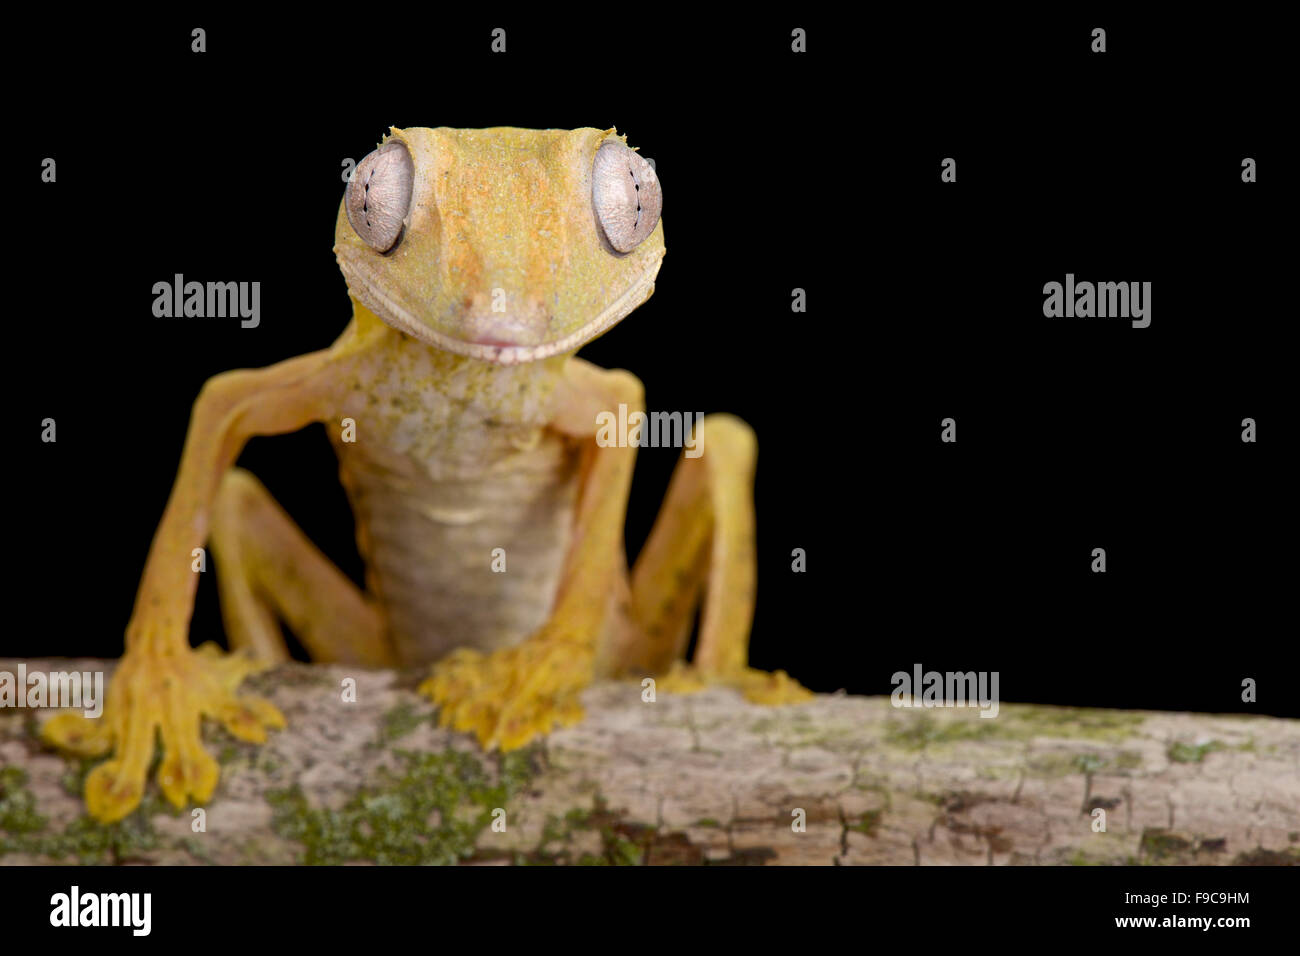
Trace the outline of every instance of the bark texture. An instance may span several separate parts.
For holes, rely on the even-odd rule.
[[[222,765],[222,782],[207,806],[174,811],[151,789],[139,812],[108,828],[86,819],[79,786],[92,762],[68,760],[41,745],[36,730],[49,711],[0,709],[0,863],[159,863],[781,864],[1275,864],[1300,862],[1300,722],[1275,718],[1117,711],[1006,704],[994,720],[967,709],[896,709],[888,699],[827,695],[791,708],[753,706],[726,689],[645,702],[638,684],[601,684],[585,693],[586,720],[514,755],[483,754],[469,737],[437,728],[433,708],[412,691],[420,675],[290,663],[247,682],[282,708],[290,726],[261,747],[236,742],[213,724],[204,729],[208,747]],[[110,670],[105,661],[27,661],[28,670]],[[343,702],[347,680],[355,681],[355,702]],[[1105,831],[1093,829],[1103,810]]]

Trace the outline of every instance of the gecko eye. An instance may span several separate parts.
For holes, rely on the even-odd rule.
[[[619,142],[607,141],[597,150],[592,171],[592,198],[597,220],[610,246],[620,253],[629,253],[652,233],[659,219],[662,207],[662,193],[660,183],[653,167],[633,150]]]
[[[347,188],[345,206],[349,222],[358,236],[377,252],[386,253],[396,247],[401,237],[404,220],[410,207],[413,185],[413,165],[409,152],[403,143],[394,139],[373,151],[362,160],[355,170]]]

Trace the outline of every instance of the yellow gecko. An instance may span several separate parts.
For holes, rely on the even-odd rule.
[[[354,318],[333,346],[264,369],[230,371],[207,381],[195,402],[178,474],[150,551],[102,719],[60,713],[43,726],[46,740],[81,755],[112,755],[86,778],[87,810],[101,821],[119,820],[139,804],[161,730],[160,789],[175,806],[211,797],[220,771],[201,740],[201,717],[217,718],[238,738],[259,743],[285,720],[270,702],[237,690],[246,674],[288,657],[280,626],[286,623],[314,660],[381,666],[433,665],[420,691],[437,703],[442,725],[473,732],[484,747],[514,748],[582,716],[577,693],[597,677],[659,675],[661,689],[685,691],[720,682],[770,704],[803,700],[809,693],[783,672],[765,673],[747,667],[756,578],[752,484],[757,446],[751,429],[732,415],[706,415],[692,437],[703,455],[681,457],[658,519],[630,574],[624,557],[623,526],[636,445],[596,443],[597,418],[619,408],[644,409],[642,384],[626,371],[600,369],[573,355],[651,296],[663,255],[662,190],[654,169],[613,130],[395,129],[354,170],[338,214],[334,250],[354,304]],[[254,477],[233,465],[249,437],[292,431],[323,421],[336,447],[367,571],[363,592],[316,549]],[[191,553],[210,541],[230,653],[188,644],[196,582]],[[697,650],[689,666],[681,660],[702,601]]]

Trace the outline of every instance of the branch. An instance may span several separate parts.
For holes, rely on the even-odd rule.
[[[994,720],[967,709],[895,709],[888,699],[825,695],[801,706],[775,709],[756,706],[723,689],[643,703],[638,683],[605,683],[585,692],[586,720],[514,755],[483,754],[468,736],[436,728],[432,706],[412,691],[420,675],[292,663],[247,681],[281,708],[290,724],[262,747],[239,743],[213,724],[205,728],[206,745],[222,765],[221,784],[198,821],[191,808],[174,812],[152,784],[139,812],[108,828],[86,818],[79,787],[93,761],[71,761],[42,747],[36,733],[50,711],[0,709],[0,863],[323,863],[978,864],[1224,864],[1300,862],[1300,722],[1274,718],[1099,710],[1004,704]],[[103,662],[27,661],[28,671],[111,669]],[[356,703],[342,702],[343,679],[356,679]],[[1093,832],[1094,811],[1104,810],[1106,830]]]

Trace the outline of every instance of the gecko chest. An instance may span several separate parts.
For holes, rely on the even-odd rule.
[[[505,370],[477,362],[429,355],[446,363],[422,379],[423,366],[374,369],[369,388],[354,391],[355,425],[355,441],[336,440],[341,476],[354,513],[359,548],[367,568],[367,590],[382,604],[397,653],[405,666],[437,660],[456,647],[490,650],[517,644],[545,622],[552,606],[570,540],[577,494],[578,452],[575,444],[544,426],[550,418],[550,369],[527,366]],[[412,388],[392,390],[393,378],[405,379]]]

